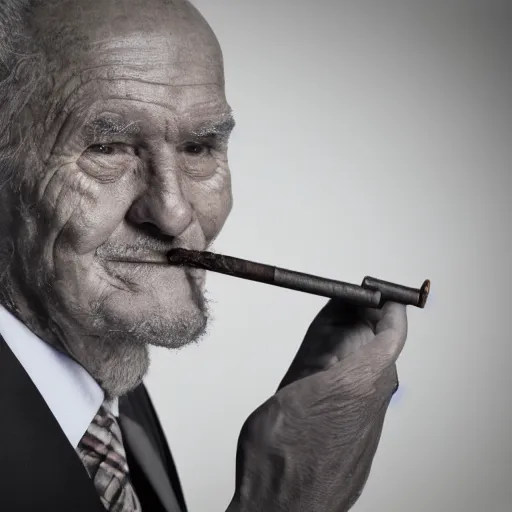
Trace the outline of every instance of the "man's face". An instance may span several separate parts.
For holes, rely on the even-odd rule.
[[[14,225],[10,235],[21,256],[18,268],[14,262],[16,284],[34,303],[34,308],[49,315],[59,332],[60,341],[79,361],[88,359],[96,346],[122,353],[129,346],[152,344],[176,347],[192,340],[203,331],[206,319],[203,295],[203,273],[165,265],[138,263],[177,246],[201,251],[218,235],[232,207],[226,142],[233,123],[224,93],[222,59],[215,39],[186,9],[177,14],[162,2],[137,12],[137,0],[91,3],[81,7],[81,16],[66,17],[60,9],[44,15],[65,25],[80,43],[72,47],[57,47],[51,57],[52,91],[46,102],[31,107],[34,131],[38,136],[38,165],[19,169],[23,176],[22,195],[12,196],[11,212],[18,207],[19,196],[31,203],[30,213]]]

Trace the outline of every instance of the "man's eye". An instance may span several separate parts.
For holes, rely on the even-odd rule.
[[[205,153],[208,149],[206,146],[198,143],[191,142],[184,145],[183,150],[186,154],[192,155],[199,156]]]
[[[95,144],[88,147],[87,150],[90,152],[97,154],[108,156],[119,154],[132,154],[138,156],[139,152],[138,152],[137,148],[132,147],[121,144]]]
[[[88,150],[92,152],[101,154],[106,155],[110,155],[114,153],[115,149],[113,145],[103,144],[97,144],[89,147]]]

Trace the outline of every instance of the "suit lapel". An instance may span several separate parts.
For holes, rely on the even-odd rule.
[[[35,510],[50,510],[54,512],[105,512],[93,484],[75,451],[68,441],[58,423],[30,378],[0,335],[0,459],[3,469],[0,481],[0,501],[2,510],[15,510],[19,512],[31,512]]]
[[[154,490],[166,512],[180,512],[175,496],[167,476],[165,469],[159,456],[141,426],[126,416],[120,416],[120,421],[125,441],[129,444],[129,448],[137,461]]]
[[[128,452],[130,452],[140,467],[152,489],[158,498],[163,509],[167,512],[180,512],[183,510],[178,503],[173,487],[168,476],[168,471],[154,441],[152,442],[149,436],[154,433],[144,423],[144,418],[137,414],[137,409],[129,398],[125,397],[120,401],[120,415],[119,420],[122,431],[125,444]]]

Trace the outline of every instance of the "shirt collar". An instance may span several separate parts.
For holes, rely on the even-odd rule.
[[[31,379],[56,419],[72,446],[76,448],[89,426],[104,400],[104,392],[88,372],[81,366],[68,356],[58,351],[42,340],[26,327],[21,321],[0,305],[0,333]],[[118,400],[116,399],[109,404],[114,415],[119,416]]]

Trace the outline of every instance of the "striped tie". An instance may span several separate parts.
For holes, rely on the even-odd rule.
[[[77,452],[94,484],[100,498],[107,511],[112,512],[141,512],[141,506],[129,478],[129,472],[120,428],[116,419],[104,403],[96,415],[77,447]]]

